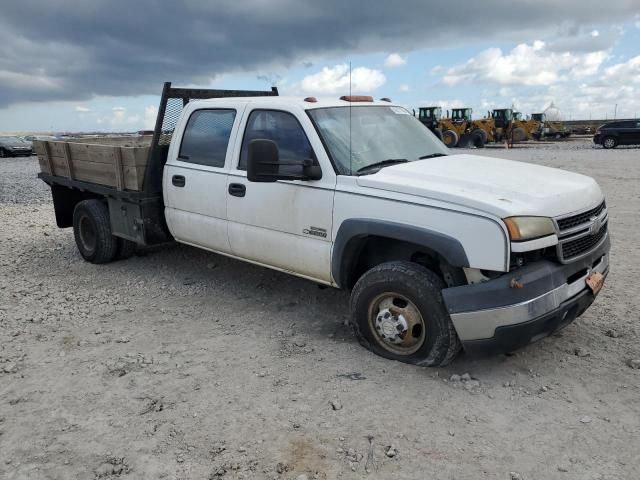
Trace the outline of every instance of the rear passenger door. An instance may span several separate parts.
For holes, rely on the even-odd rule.
[[[227,230],[226,202],[227,166],[230,162],[229,147],[235,141],[234,126],[242,114],[235,108],[210,108],[191,111],[183,131],[176,131],[173,135],[181,135],[181,143],[172,143],[163,177],[165,204],[165,214],[168,226],[172,234],[178,241],[225,253],[230,252]]]

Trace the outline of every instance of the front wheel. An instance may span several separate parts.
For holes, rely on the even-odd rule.
[[[7,156],[5,150],[2,148],[0,148],[0,158],[5,158]]]
[[[453,359],[460,350],[460,343],[443,302],[441,291],[445,286],[444,282],[433,272],[422,266],[411,262],[399,261],[384,263],[366,272],[356,283],[351,296],[352,323],[355,333],[361,344],[375,353],[386,358],[423,366],[436,366],[445,365]]]
[[[458,143],[459,138],[457,133],[455,131],[451,130],[445,130],[442,134],[442,140],[445,145],[450,148],[451,148],[455,147]]]

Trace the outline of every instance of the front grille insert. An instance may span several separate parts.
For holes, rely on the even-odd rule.
[[[606,204],[604,200],[600,205],[594,208],[584,212],[557,220],[557,222],[560,232],[576,227],[580,225],[588,223],[592,217],[598,217],[606,208]]]
[[[565,261],[569,261],[586,253],[587,253],[600,244],[607,233],[608,222],[605,222],[597,233],[590,235],[582,236],[573,240],[569,240],[560,244],[562,259]]]
[[[557,250],[558,260],[563,263],[567,263],[586,255],[599,246],[607,234],[608,224],[608,213],[605,200],[601,204],[594,208],[572,215],[555,219],[558,229],[558,234],[559,242]]]

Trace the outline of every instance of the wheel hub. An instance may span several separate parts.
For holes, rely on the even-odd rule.
[[[400,314],[394,313],[389,309],[385,309],[380,311],[376,318],[376,328],[380,334],[381,338],[386,341],[396,344],[402,343],[408,331],[408,324],[405,318]]]

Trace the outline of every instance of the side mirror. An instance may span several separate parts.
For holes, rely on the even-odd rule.
[[[276,142],[266,139],[256,139],[249,142],[247,164],[247,179],[251,182],[274,182],[278,180],[318,180],[322,178],[322,172],[320,167],[314,164],[313,160],[309,159],[294,162],[280,161],[278,146]],[[297,169],[300,173],[290,171],[293,169],[282,169],[282,166],[296,166],[301,168]]]
[[[256,139],[249,142],[247,162],[247,179],[251,182],[274,182],[278,179],[277,176],[279,169],[279,149],[275,141],[264,139]]]

